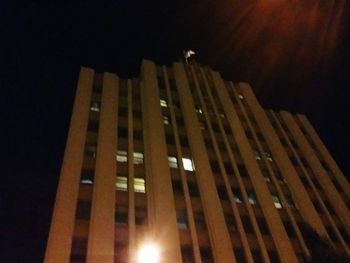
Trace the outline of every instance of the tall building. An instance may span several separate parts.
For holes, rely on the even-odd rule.
[[[210,263],[276,262],[289,263],[301,262],[310,256],[310,248],[303,226],[307,225],[326,240],[327,244],[342,253],[350,255],[350,218],[349,209],[350,185],[305,116],[282,111],[263,110],[248,84],[224,81],[216,71],[191,63],[175,62],[172,67],[157,66],[151,61],[143,60],[139,79],[122,79],[111,73],[99,74],[88,68],[81,68],[53,215],[45,258],[45,263],[86,262],[110,263],[139,262],[137,256],[141,247],[150,242],[158,249],[161,263]]]

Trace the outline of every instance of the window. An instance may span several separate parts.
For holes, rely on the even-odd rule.
[[[96,157],[96,146],[94,145],[86,145],[85,149],[85,153],[86,155],[91,157],[94,158]]]
[[[238,94],[238,98],[242,100],[244,99],[244,96],[242,94]]]
[[[177,161],[176,157],[172,156],[169,156],[168,159],[169,167],[172,168],[178,168]]]
[[[269,174],[268,170],[264,170],[266,169],[262,170],[262,174],[264,178],[264,179],[266,182],[270,182],[271,180],[269,176]]]
[[[127,151],[119,150],[117,152],[116,160],[119,162],[127,162],[128,158],[127,157]],[[143,162],[143,153],[139,152],[134,152],[133,155],[133,163],[137,165],[138,164],[142,164]]]
[[[133,163],[136,164],[141,164],[143,163],[143,159],[144,157],[143,153],[139,152],[134,152],[133,155]]]
[[[279,197],[278,196],[273,194],[272,197],[274,204],[277,209],[281,209],[282,207],[282,205]]]
[[[147,223],[147,209],[144,207],[140,207],[136,206],[135,209],[135,221],[136,225],[142,225]]]
[[[116,181],[116,189],[120,191],[127,191],[128,189],[128,178],[126,177],[121,176],[117,176]],[[145,193],[146,191],[145,184],[145,180],[142,178],[134,178],[134,191],[138,193]]]
[[[119,224],[127,224],[128,222],[128,216],[127,207],[121,206],[122,207],[118,207],[116,208],[115,217],[115,222]]]
[[[237,230],[234,222],[233,215],[225,215],[225,219],[227,227],[230,233],[231,232],[236,232]]]
[[[273,161],[271,154],[267,152],[264,152],[264,155],[267,160],[271,162]]]
[[[168,107],[168,105],[166,100],[161,99],[160,102],[160,106],[163,107]]]
[[[127,177],[125,177],[117,176],[116,181],[116,189],[120,191],[127,191],[128,188],[127,183]]]
[[[89,201],[78,200],[78,202],[76,210],[76,215],[77,219],[89,220],[88,219],[90,218],[91,206],[91,202]]]
[[[234,188],[236,189],[233,189],[234,201],[237,203],[242,203],[242,196],[240,190],[238,188]]]
[[[196,212],[195,214],[194,212],[194,218],[197,230],[198,229],[205,229],[206,227],[204,216],[204,214],[200,212]]]
[[[162,116],[163,120],[163,124],[168,125],[169,125],[169,118],[166,116]]]
[[[116,160],[119,162],[127,162],[127,153],[126,151],[118,150],[117,153]]]
[[[183,263],[193,263],[194,261],[193,251],[191,247],[181,247],[181,252]]]
[[[197,113],[202,114],[203,114],[203,112],[200,106],[197,106],[195,110]]]
[[[192,160],[187,158],[182,158],[183,166],[184,166],[184,170],[189,171],[194,171],[194,166]]]
[[[97,112],[101,111],[100,110],[100,104],[97,102],[92,102],[90,107],[90,111]]]
[[[188,224],[186,215],[185,211],[178,211],[176,215],[177,219],[177,225],[179,229],[184,229],[182,230],[188,229]]]
[[[83,170],[81,176],[81,184],[93,184],[94,172],[93,170]]]
[[[253,150],[254,154],[256,160],[261,160],[261,157],[258,151],[257,150]]]
[[[146,191],[145,183],[145,179],[141,178],[134,178],[134,191],[138,193],[145,193]]]
[[[212,254],[210,248],[201,248],[200,250],[202,263],[213,263]]]
[[[189,171],[194,171],[194,166],[192,160],[188,158],[182,158],[182,162],[183,164],[184,170]],[[173,156],[169,156],[168,159],[169,167],[172,168],[178,168],[177,159],[177,158]]]
[[[256,197],[254,193],[255,192],[248,192],[248,200],[251,205],[256,205],[257,203]]]

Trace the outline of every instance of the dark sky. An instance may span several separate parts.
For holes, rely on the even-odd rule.
[[[98,71],[110,71],[125,77],[137,76],[142,58],[152,59],[158,63],[170,65],[172,61],[180,59],[183,49],[190,48],[196,51],[196,61],[221,72],[225,79],[250,82],[264,107],[305,113],[308,117],[343,170],[349,177],[350,122],[348,117],[350,98],[349,86],[350,80],[350,1],[306,1],[298,0],[234,1],[151,1],[114,1],[82,1],[78,4],[51,4],[34,1],[16,6],[0,2],[1,62],[0,80],[2,108],[3,155],[0,216],[5,222],[0,224],[0,262],[41,262],[46,241],[70,117],[79,69],[82,65],[94,68]]]

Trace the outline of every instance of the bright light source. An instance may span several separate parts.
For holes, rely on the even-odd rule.
[[[159,263],[160,261],[160,254],[159,249],[155,244],[149,243],[147,244],[145,244],[139,249],[137,257],[138,259],[138,263]]]

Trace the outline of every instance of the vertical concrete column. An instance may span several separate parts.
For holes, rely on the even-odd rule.
[[[177,227],[175,205],[171,182],[170,169],[168,163],[166,143],[161,110],[159,92],[157,82],[156,68],[153,62],[145,60],[142,63],[141,75],[142,73],[141,99],[143,114],[144,151],[145,155],[146,182],[148,199],[149,215],[149,223],[151,236],[160,247],[162,255],[166,262],[175,263],[182,263],[181,256],[179,235]]]
[[[127,98],[128,104],[128,151],[127,155],[128,163],[128,204],[129,202],[128,209],[128,222],[129,240],[128,238],[129,244],[129,262],[135,262],[135,256],[134,258],[135,252],[136,233],[135,218],[135,204],[134,181],[134,154],[133,121],[133,89],[131,80],[129,79],[127,83],[128,93],[128,100]]]
[[[267,117],[256,98],[250,86],[245,83],[240,83],[241,90],[255,118],[262,133],[263,134],[270,149],[274,160],[280,169],[287,184],[293,195],[303,217],[306,222],[315,229],[319,235],[327,236],[327,233],[322,221],[313,205],[311,200],[288,156],[281,143],[278,139],[278,137]]]
[[[184,66],[180,63],[174,63],[174,75],[178,89],[178,93],[187,133],[193,160],[195,165],[198,186],[201,194],[200,194],[207,225],[214,261],[214,262],[219,263],[236,262],[234,255],[230,238],[225,221],[223,212],[221,208],[221,204],[219,199],[215,185],[215,181],[211,172],[209,161],[201,131],[196,114],[194,104],[186,76]]]
[[[51,225],[44,261],[46,263],[68,263],[70,258],[72,238],[74,228],[76,207],[78,196],[80,179],[84,153],[84,149],[89,113],[89,109],[92,91],[94,71],[88,68],[81,68],[73,109],[71,121],[63,160],[58,188],[55,203]]]
[[[282,117],[296,141],[299,147],[309,164],[311,168],[314,172],[315,176],[319,182],[332,206],[342,222],[348,233],[350,233],[350,214],[348,209],[344,201],[335,187],[332,181],[327,173],[322,166],[320,162],[313,151],[311,147],[299,128],[298,125],[291,114],[287,112],[281,112]]]
[[[335,177],[346,196],[350,199],[350,184],[334,160],[321,140],[311,124],[308,120],[306,116],[297,113],[297,117],[304,126],[311,139],[315,145],[317,149],[324,159],[324,160],[328,165],[333,173]]]
[[[241,123],[231,101],[227,90],[219,74],[215,73],[213,77],[218,94],[221,101],[236,142],[241,154],[252,183],[263,213],[269,228],[281,261],[284,263],[298,262],[298,261],[291,243],[289,239],[277,210],[274,205],[271,194],[263,178],[263,176],[256,161]]]
[[[98,139],[95,172],[92,201],[91,214],[89,229],[87,260],[88,263],[114,263],[114,245],[115,221],[114,217],[115,211],[115,206],[116,154],[117,133],[118,85],[118,76],[109,73],[105,73],[103,79],[103,83]]]

